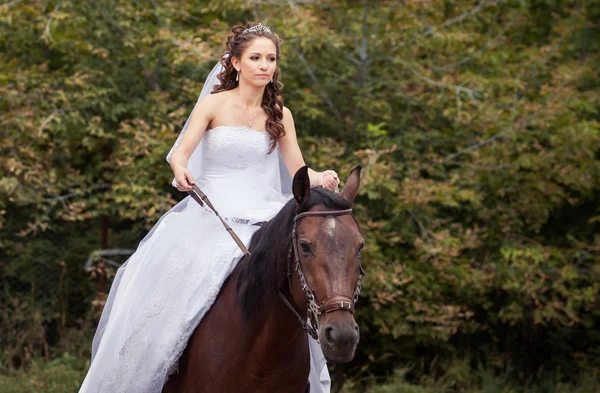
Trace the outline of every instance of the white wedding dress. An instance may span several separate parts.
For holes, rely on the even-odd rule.
[[[139,245],[138,249],[118,271],[112,285],[93,343],[91,366],[79,393],[160,393],[164,383],[175,367],[192,333],[215,300],[224,281],[236,266],[242,255],[241,251],[209,207],[202,207],[188,196],[163,216]],[[197,184],[207,195],[221,216],[226,218],[241,240],[248,246],[252,235],[259,228],[252,223],[271,219],[290,198],[282,194],[277,150],[269,154],[269,134],[244,127],[228,127],[220,126],[206,132],[190,160],[189,167],[195,167],[199,172],[194,174]],[[310,336],[311,369],[309,378],[312,393],[330,392],[330,381],[325,359],[319,345]]]

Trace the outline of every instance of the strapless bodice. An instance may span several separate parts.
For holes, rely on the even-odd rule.
[[[206,131],[201,140],[202,156],[202,165],[205,171],[210,171],[214,167],[234,169],[244,169],[264,163],[269,153],[270,143],[270,138],[268,132],[254,130],[244,126],[235,127],[229,126],[219,126]]]
[[[222,216],[264,220],[275,214],[288,199],[282,194],[279,157],[277,149],[269,153],[271,140],[268,132],[254,130],[244,126],[235,127],[227,126],[218,126],[205,132],[198,147],[189,160],[188,167],[198,185],[209,198]]]

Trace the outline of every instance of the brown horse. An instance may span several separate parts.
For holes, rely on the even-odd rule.
[[[352,359],[359,340],[358,326],[354,319],[354,304],[358,297],[361,282],[360,251],[364,242],[356,222],[351,214],[351,206],[359,188],[361,167],[354,168],[340,194],[319,188],[311,189],[307,170],[304,166],[293,176],[293,197],[273,219],[265,223],[252,237],[250,248],[251,256],[243,258],[223,286],[217,299],[194,332],[180,361],[178,373],[171,376],[162,393],[236,393],[240,392],[303,393],[308,391],[309,355],[307,331],[319,339],[325,357],[332,362],[346,362]]]

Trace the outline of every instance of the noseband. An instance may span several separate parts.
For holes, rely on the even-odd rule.
[[[311,337],[318,341],[319,321],[318,317],[323,314],[341,310],[347,310],[353,313],[361,291],[363,270],[360,261],[360,256],[358,262],[358,277],[352,298],[342,295],[336,295],[328,298],[317,306],[315,293],[308,284],[305,278],[300,262],[297,237],[296,232],[296,228],[300,220],[305,217],[331,217],[343,215],[352,214],[352,209],[346,209],[344,210],[305,212],[299,214],[294,217],[292,233],[292,244],[289,250],[288,257],[288,272],[287,272],[290,295],[292,292],[292,264],[294,263],[299,282],[307,301],[307,315],[310,323],[303,319],[280,291],[280,296],[284,302],[294,313],[297,316],[302,327]],[[292,262],[292,254],[294,259]]]

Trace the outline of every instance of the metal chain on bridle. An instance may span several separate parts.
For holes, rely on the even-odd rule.
[[[296,235],[296,229],[299,221],[303,218],[308,216],[329,217],[352,214],[352,209],[343,210],[308,212],[301,213],[295,216],[292,232],[292,244],[289,250],[288,257],[288,283],[291,294],[292,270],[292,263],[296,271],[300,286],[305,295],[307,302],[307,314],[308,322],[302,318],[282,293],[280,291],[280,296],[284,302],[293,313],[297,316],[302,327],[311,337],[318,341],[319,321],[319,316],[323,314],[339,310],[348,310],[354,314],[356,304],[360,295],[362,284],[362,276],[364,273],[359,258],[357,267],[358,271],[357,281],[352,298],[342,295],[336,295],[326,299],[319,306],[317,303],[315,293],[308,284],[304,275],[300,261],[298,249],[298,243]]]

